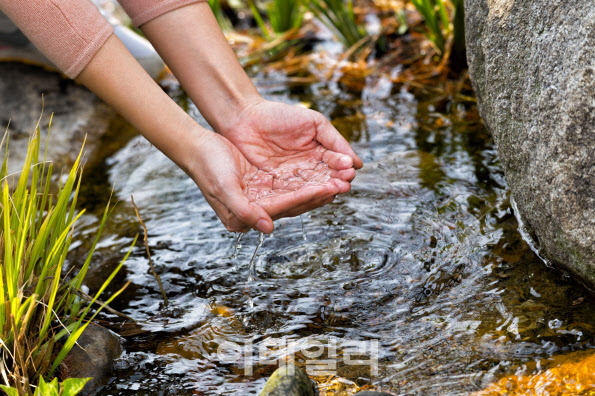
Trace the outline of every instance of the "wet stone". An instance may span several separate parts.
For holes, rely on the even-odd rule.
[[[568,270],[590,286],[595,288],[595,155],[595,2],[588,0],[570,2],[563,0],[466,0],[465,4],[467,52],[470,76],[477,96],[480,113],[489,131],[493,134],[508,183],[527,231],[544,257]]]
[[[69,378],[93,378],[85,385],[84,392],[87,394],[93,394],[96,390],[107,382],[113,370],[114,362],[122,353],[122,349],[119,338],[112,332],[98,325],[90,324],[78,339],[77,343],[66,357],[60,366],[60,370],[62,379]]]
[[[29,137],[39,119],[43,109],[40,125],[42,133],[42,145],[45,145],[45,138],[50,120],[52,117],[50,140],[48,146],[47,159],[57,162],[58,168],[73,165],[86,138],[86,160],[92,160],[97,156],[95,152],[115,115],[114,111],[84,87],[55,72],[51,72],[38,67],[17,63],[0,63],[0,125],[4,131],[8,125],[10,152],[8,166],[9,173],[19,171],[24,161]]]
[[[269,379],[260,395],[261,396],[314,396],[316,393],[312,383],[305,371],[298,367],[291,365],[287,365],[276,370]]]

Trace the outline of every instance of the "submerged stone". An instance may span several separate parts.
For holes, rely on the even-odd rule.
[[[122,354],[122,349],[119,338],[112,332],[98,325],[89,324],[77,341],[77,343],[65,358],[60,366],[61,375],[62,379],[69,378],[93,378],[84,386],[84,392],[88,394],[93,392],[106,383],[113,369],[114,361]]]
[[[477,95],[480,113],[489,131],[493,134],[504,170],[521,218],[541,255],[549,261],[565,268],[591,287],[595,287],[595,2],[591,0],[465,0],[466,37],[470,77]]]
[[[271,376],[267,382],[260,396],[312,396],[316,394],[312,383],[304,370],[294,365],[286,365],[276,370]]]

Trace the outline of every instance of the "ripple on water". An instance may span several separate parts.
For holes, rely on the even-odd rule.
[[[152,256],[173,306],[180,309],[176,317],[158,315],[161,299],[142,249],[136,250],[126,264],[122,281],[132,280],[130,290],[116,308],[143,322],[141,334],[127,337],[127,353],[106,393],[135,394],[143,392],[169,394],[256,394],[279,361],[293,355],[298,363],[333,361],[337,375],[361,385],[372,384],[403,394],[468,394],[531,362],[574,350],[588,350],[595,345],[593,298],[573,282],[542,264],[519,237],[501,172],[491,140],[470,139],[466,128],[418,126],[429,118],[407,93],[384,99],[369,98],[346,110],[335,97],[318,97],[313,105],[336,118],[354,111],[369,115],[349,127],[367,129],[353,134],[355,147],[367,164],[354,181],[353,190],[331,204],[298,218],[278,220],[274,235],[266,238],[255,262],[255,281],[248,283],[248,265],[259,236],[253,232],[246,234],[236,252],[236,236],[226,232],[191,180],[141,138],[135,139],[108,160],[110,180],[116,183],[116,194],[124,202],[132,193],[148,228]],[[128,241],[112,236],[103,242],[95,269],[101,275],[117,258],[111,250],[120,251]],[[113,234],[124,227],[133,235],[136,229],[127,203],[123,202],[114,214]],[[346,357],[359,345],[378,347],[361,351],[363,360],[377,353],[379,365],[353,364]],[[386,119],[399,118],[399,122],[387,128]]]

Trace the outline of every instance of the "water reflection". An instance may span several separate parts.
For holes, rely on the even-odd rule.
[[[313,86],[310,93],[288,98],[275,87],[265,92],[276,100],[305,102],[330,117],[343,134],[348,136],[367,164],[357,177],[351,192],[325,207],[298,218],[278,220],[274,235],[265,239],[255,262],[255,279],[248,283],[250,259],[259,239],[255,232],[245,235],[236,252],[236,237],[224,229],[191,180],[144,140],[137,137],[106,161],[108,176],[121,200],[93,268],[98,279],[113,265],[139,228],[126,200],[133,194],[149,230],[152,257],[177,314],[158,314],[162,299],[142,249],[137,248],[117,282],[134,282],[114,307],[142,322],[139,329],[120,328],[126,336],[127,352],[105,394],[257,394],[278,363],[291,355],[300,365],[309,360],[334,363],[337,375],[360,386],[369,384],[401,394],[463,394],[476,391],[526,363],[565,352],[594,348],[595,302],[580,286],[542,263],[519,237],[502,172],[491,140],[481,128],[472,107],[436,108],[434,103],[423,104],[404,91],[392,95],[363,93],[360,98],[336,99],[334,92]],[[345,356],[353,353],[354,345],[377,346],[377,350],[359,351],[363,360],[376,353],[379,366],[346,363]],[[88,217],[82,231],[91,235],[93,228]],[[250,351],[235,355],[233,346]],[[257,351],[267,349],[266,360]],[[307,348],[318,346],[318,355]],[[188,112],[198,117],[191,104]]]

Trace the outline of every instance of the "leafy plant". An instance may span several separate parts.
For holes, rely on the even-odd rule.
[[[39,383],[34,393],[34,396],[74,396],[81,392],[85,385],[91,378],[69,378],[60,383],[58,383],[57,377],[47,384],[42,377],[39,378]],[[0,385],[0,389],[6,392],[10,396],[19,396],[18,390],[15,388]]]
[[[6,386],[13,387],[20,394],[31,394],[31,385],[35,383],[43,384],[43,376],[51,376],[71,349],[90,321],[127,286],[115,293],[90,316],[91,307],[119,271],[130,252],[124,258],[103,284],[90,303],[82,302],[75,293],[81,287],[89,267],[93,253],[110,212],[110,203],[106,206],[97,235],[85,261],[76,275],[69,278],[63,276],[64,263],[72,242],[74,226],[84,211],[76,212],[76,207],[82,172],[81,164],[82,149],[74,164],[53,194],[52,189],[53,164],[44,158],[40,163],[40,131],[37,127],[29,141],[25,162],[13,190],[9,187],[8,178],[15,176],[7,174],[8,138],[6,133],[0,145],[1,149],[6,141],[4,160],[0,172],[1,193],[0,204],[0,374]]]
[[[366,32],[356,24],[352,0],[345,1],[343,0],[304,0],[304,5],[326,26],[330,29],[333,33],[345,46],[349,48],[359,43],[367,36]]]

